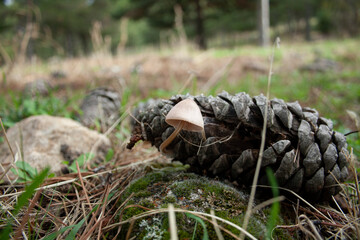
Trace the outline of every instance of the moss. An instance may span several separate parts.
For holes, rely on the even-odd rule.
[[[248,197],[247,193],[239,191],[223,183],[211,180],[194,174],[167,168],[163,171],[150,172],[145,176],[137,180],[133,181],[124,194],[124,200],[131,194],[129,193],[134,193],[134,197],[127,204],[137,204],[151,209],[158,208],[165,208],[171,203],[177,208],[209,213],[210,209],[214,209],[216,215],[241,227],[247,205]],[[195,239],[202,239],[203,235],[203,228],[201,224],[184,213],[176,213],[176,218],[178,229],[178,235],[180,239],[192,239],[194,234]],[[265,236],[266,230],[266,217],[269,213],[267,209],[256,214],[252,215],[248,229],[249,232],[258,238]],[[169,239],[168,226],[168,215],[165,213],[159,215],[161,218],[161,229],[163,229],[163,239]],[[145,211],[140,208],[131,208],[124,213],[124,219],[131,217]],[[212,224],[204,220],[210,239],[217,239],[216,233]],[[142,220],[138,220],[134,226],[132,236],[140,237],[139,233],[144,234],[139,224]],[[237,229],[219,221],[218,224],[227,229],[236,235],[240,233]],[[279,235],[283,240],[288,238],[286,233],[277,230],[272,233],[276,239]],[[222,231],[225,239],[232,239],[234,238]],[[149,217],[145,219],[149,222]]]
[[[163,202],[168,204],[171,203],[176,203],[176,197],[174,196],[168,196],[164,198]]]

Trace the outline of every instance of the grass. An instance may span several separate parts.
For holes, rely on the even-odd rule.
[[[252,96],[265,93],[268,80],[266,73],[246,67],[249,62],[267,66],[272,49],[263,49],[252,46],[247,46],[230,50],[222,49],[212,49],[204,53],[192,52],[185,58],[174,55],[170,52],[162,55],[152,52],[133,55],[91,57],[65,60],[58,62],[28,64],[25,68],[14,66],[14,71],[7,76],[0,89],[0,115],[6,128],[31,115],[45,114],[61,116],[76,119],[81,99],[89,89],[104,85],[117,89],[123,94],[122,109],[123,113],[140,101],[150,98],[169,98],[183,88],[182,93],[201,93],[201,88],[214,73],[228,62],[229,58],[235,57],[234,63],[204,94],[216,94],[224,90],[233,93],[245,91]],[[21,203],[17,199],[21,192],[27,192],[26,183],[19,182],[13,185],[0,185],[2,193],[0,197],[0,230],[11,232],[5,236],[15,238],[18,230],[23,232],[29,239],[81,238],[107,238],[111,229],[121,226],[131,226],[131,221],[127,219],[114,226],[117,221],[115,217],[123,212],[127,203],[132,201],[136,194],[149,194],[133,188],[134,194],[123,199],[125,187],[134,179],[143,175],[166,162],[154,149],[145,144],[138,144],[131,153],[123,149],[130,135],[128,122],[123,120],[109,135],[114,144],[112,152],[107,155],[104,170],[97,173],[91,172],[78,172],[76,166],[72,165],[72,172],[62,176],[49,177],[37,182],[36,186],[21,207],[16,207]],[[345,111],[350,110],[360,115],[360,55],[353,52],[359,44],[360,38],[347,40],[326,40],[309,44],[283,42],[280,50],[275,52],[270,96],[284,99],[286,101],[299,101],[302,106],[307,106],[317,109],[321,115],[334,120],[336,130],[346,133],[357,129],[355,122]],[[320,220],[320,225],[334,235],[359,236],[359,227],[358,204],[360,203],[356,181],[351,181],[344,184],[344,197],[347,201],[350,211],[344,214],[336,208],[318,208],[330,215],[333,219],[329,221],[307,206],[291,205],[297,210],[298,220],[293,226],[278,225],[276,230],[291,229],[311,236],[311,222]],[[47,96],[26,97],[21,94],[22,85],[41,76],[49,76],[54,69],[64,71],[67,75],[64,79],[58,80],[50,79],[56,88]],[[319,54],[323,57],[338,61],[342,67],[340,71],[320,73],[306,72],[300,70],[300,66],[312,62]],[[191,212],[176,208],[172,211],[189,214],[188,218],[197,224],[197,229],[203,234],[195,235],[204,239],[203,223],[207,226],[214,217],[200,212]],[[169,213],[167,208],[158,209],[150,202],[137,207],[132,216],[140,220],[145,219],[152,215]],[[352,134],[347,137],[349,145],[354,151],[354,158],[360,157],[360,134]],[[26,180],[36,180],[38,175],[28,167],[19,167]],[[141,69],[139,73],[132,74],[130,70],[137,62],[141,62]],[[194,80],[186,84],[190,69],[195,75]],[[353,170],[354,174],[360,172],[356,159]],[[21,225],[22,216],[28,217],[28,221]],[[115,66],[120,66],[120,72],[110,70]],[[177,221],[177,228],[181,230],[182,225]],[[168,199],[168,204],[173,203],[174,199]],[[218,223],[226,218],[217,218]],[[5,140],[3,132],[0,142]],[[34,189],[42,184],[38,191]]]

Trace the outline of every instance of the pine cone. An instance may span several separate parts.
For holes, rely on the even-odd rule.
[[[169,100],[151,100],[138,106],[133,113],[137,120],[132,120],[133,136],[127,148],[131,148],[139,140],[149,141],[158,148],[163,141],[175,130],[165,122],[165,116],[174,105],[184,99],[191,98],[197,103],[203,116],[207,140],[203,142],[201,134],[187,131],[181,131],[179,136],[167,147],[167,151],[171,151],[174,159],[190,165],[192,171],[212,177],[217,177],[237,182],[241,186],[251,186],[259,153],[265,108],[267,101],[266,96],[260,95],[252,98],[246,93],[231,95],[226,92],[221,92],[217,97],[209,96],[176,95]],[[270,105],[268,109],[267,130],[265,145],[258,184],[268,184],[265,168],[270,167],[273,171],[279,186],[294,191],[310,201],[330,199],[334,195],[339,192],[340,188],[337,183],[345,181],[348,176],[347,161],[348,155],[346,139],[343,134],[333,131],[332,121],[319,116],[318,112],[314,109],[301,107],[298,102],[285,103],[282,99],[275,99],[270,100]]]
[[[86,96],[81,105],[80,108],[82,110],[82,114],[80,117],[80,121],[86,126],[92,127],[96,125],[96,121],[98,120],[106,126],[110,126],[118,119],[119,115],[119,110],[121,103],[121,96],[115,91],[106,88],[97,88],[93,90]]]

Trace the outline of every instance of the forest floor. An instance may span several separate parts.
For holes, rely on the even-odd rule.
[[[0,116],[7,128],[26,117],[46,112],[52,114],[46,104],[39,104],[36,109],[27,110],[22,92],[26,84],[41,79],[47,81],[53,87],[49,95],[41,98],[58,103],[55,115],[75,117],[82,99],[92,89],[101,86],[116,90],[122,95],[121,113],[125,116],[137,103],[152,98],[168,98],[179,93],[214,95],[224,90],[232,94],[239,92],[246,92],[251,96],[266,92],[271,57],[274,51],[274,63],[270,92],[271,98],[280,98],[286,101],[299,101],[302,106],[307,106],[318,110],[320,115],[333,120],[335,130],[344,134],[359,129],[360,101],[360,55],[357,50],[360,45],[360,39],[325,40],[305,43],[282,42],[280,48],[262,48],[251,46],[243,46],[232,49],[210,49],[204,52],[190,51],[183,48],[161,51],[150,49],[139,50],[135,53],[124,52],[115,56],[104,53],[95,53],[91,56],[67,59],[55,58],[44,61],[34,59],[30,62],[14,64],[11,68],[5,67],[0,68],[3,73],[3,79],[0,85]],[[129,176],[127,180],[110,187],[125,187],[139,172],[122,167],[141,161],[145,162],[150,159],[159,158],[161,163],[167,161],[146,143],[138,144],[132,152],[125,151],[124,147],[130,137],[130,128],[125,119],[109,136],[112,141],[115,156],[106,166],[111,169],[120,169],[117,174]],[[356,158],[360,158],[360,134],[351,134],[347,138]],[[104,188],[102,197],[108,196],[109,190]],[[89,186],[97,184],[98,180],[88,181]],[[0,142],[6,141],[2,132]],[[73,227],[82,221],[74,221]],[[358,229],[357,222],[354,229]],[[70,176],[77,177],[76,173]]]

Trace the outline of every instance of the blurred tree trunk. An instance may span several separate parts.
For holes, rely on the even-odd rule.
[[[359,4],[358,0],[348,0],[346,1],[349,6],[351,10],[350,11],[349,17],[350,19],[349,23],[348,31],[351,36],[356,36],[359,32],[359,15],[358,13],[360,5]]]
[[[310,23],[312,11],[312,4],[310,0],[307,0],[303,3],[305,3],[305,40],[307,41],[311,41],[311,25]]]
[[[195,0],[196,10],[196,27],[197,43],[199,48],[203,50],[205,50],[207,47],[204,29],[204,23],[203,10],[201,4],[201,0]]]
[[[270,42],[270,38],[269,27],[270,23],[269,4],[269,0],[258,0],[258,24],[259,38],[259,42],[261,46],[268,46]]]

